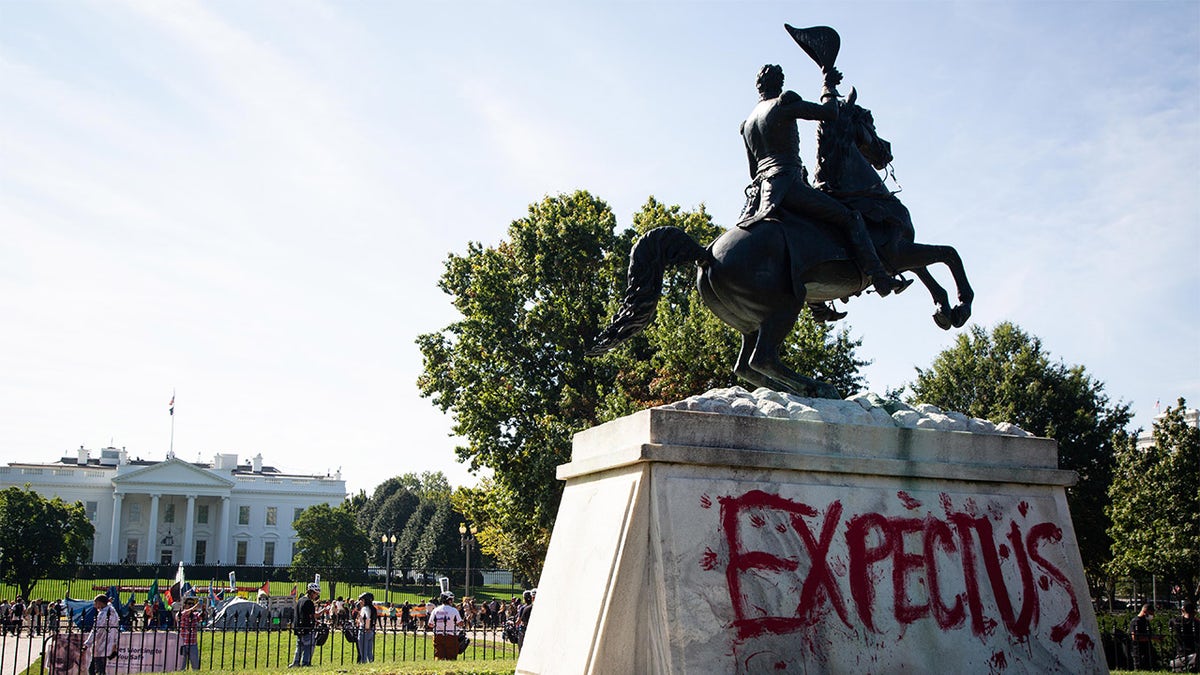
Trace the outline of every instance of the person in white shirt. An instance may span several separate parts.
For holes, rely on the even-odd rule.
[[[430,613],[428,620],[428,625],[434,632],[434,643],[435,659],[442,660],[456,660],[459,652],[458,641],[458,628],[464,624],[463,619],[457,608],[453,606],[454,596],[450,593],[444,593],[439,599],[441,604]]]
[[[92,631],[88,635],[83,644],[84,649],[91,647],[92,651],[92,657],[89,667],[89,675],[105,675],[107,660],[116,656],[117,646],[119,618],[118,614],[109,604],[109,598],[102,594],[94,597],[94,607],[97,611]]]

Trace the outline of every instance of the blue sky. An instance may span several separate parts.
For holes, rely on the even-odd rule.
[[[1148,426],[1156,401],[1200,398],[1200,2],[1081,3],[739,3],[35,2],[0,0],[0,440],[0,462],[53,459],[78,446],[124,445],[135,456],[161,458],[170,440],[167,400],[177,389],[176,452],[186,459],[232,451],[298,472],[342,469],[353,491],[403,471],[444,470],[455,484],[474,482],[453,457],[450,422],[415,392],[421,362],[413,339],[455,319],[448,300],[435,286],[445,256],[473,241],[496,244],[508,224],[545,195],[585,188],[609,202],[623,227],[648,196],[691,209],[703,203],[723,226],[735,220],[746,176],[738,125],[754,103],[753,75],[764,62],[784,65],[788,86],[808,98],[819,94],[820,72],[783,32],[781,24],[835,26],[843,38],[838,65],[893,146],[896,171],[920,241],[957,246],[977,293],[974,319],[986,326],[1008,319],[1041,338],[1054,356],[1085,367]],[[898,298],[855,300],[847,321],[872,363],[865,373],[874,391],[905,383],[954,338],[933,326],[929,297],[918,286]],[[805,126],[802,153],[811,164],[814,127]]]

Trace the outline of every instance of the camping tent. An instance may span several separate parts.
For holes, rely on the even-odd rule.
[[[257,629],[269,627],[269,618],[265,609],[257,603],[240,598],[232,598],[221,605],[213,619],[210,625],[215,628],[224,629]]]

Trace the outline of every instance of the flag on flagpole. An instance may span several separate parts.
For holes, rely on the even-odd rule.
[[[173,392],[169,405],[169,413],[172,417],[173,416],[174,404],[175,400],[175,396],[174,392]]]
[[[259,590],[259,592],[269,595],[270,594],[269,589],[269,580],[265,580]]]
[[[215,583],[210,582],[209,593],[209,603],[211,607],[215,608],[218,604],[219,600],[215,587]]]
[[[294,584],[292,590],[291,588],[290,595],[291,597],[294,601],[297,597],[298,591],[298,584]]]
[[[151,583],[147,593],[147,602],[153,604],[157,604],[159,592],[158,587],[158,581],[156,577]]]

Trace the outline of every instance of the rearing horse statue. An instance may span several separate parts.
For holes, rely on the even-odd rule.
[[[627,288],[617,315],[588,352],[592,356],[609,351],[643,330],[654,318],[666,267],[695,262],[698,266],[697,287],[703,302],[716,316],[742,334],[742,344],[733,371],[747,383],[808,397],[841,398],[835,387],[795,372],[780,360],[780,348],[806,304],[817,304],[858,295],[870,285],[870,280],[852,260],[839,236],[822,223],[785,211],[780,215],[766,218],[747,229],[732,227],[704,248],[679,227],[654,228],[639,239],[631,251]],[[892,274],[913,271],[929,290],[936,307],[934,320],[940,328],[961,327],[970,318],[973,295],[958,253],[951,246],[916,243],[909,213],[877,174],[892,162],[890,144],[877,135],[870,111],[857,105],[857,92],[852,90],[835,120],[819,123],[816,186],[863,214],[882,261]],[[936,262],[948,266],[957,286],[959,305],[950,308],[947,293],[925,269]]]

